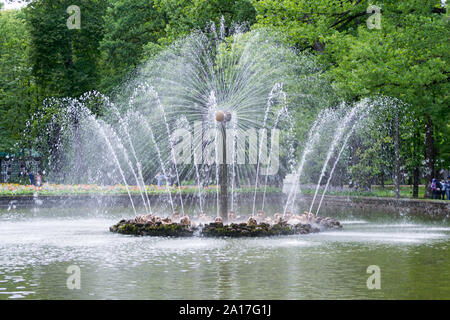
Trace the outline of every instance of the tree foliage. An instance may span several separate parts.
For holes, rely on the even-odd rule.
[[[280,1],[263,0],[254,2],[257,12],[257,27],[271,27],[287,33],[287,41],[301,50],[310,50],[318,53],[327,69],[338,95],[343,99],[351,101],[358,101],[365,97],[386,96],[398,99],[405,103],[410,121],[403,124],[401,128],[401,142],[405,147],[401,156],[403,163],[410,173],[424,162],[423,171],[428,183],[437,174],[440,168],[450,168],[449,146],[449,58],[450,46],[448,41],[450,37],[448,25],[449,21],[439,0],[379,1],[380,10],[380,28],[368,29],[367,20],[374,15],[365,1],[320,0]],[[376,140],[372,139],[365,150],[370,154],[381,141],[388,141],[392,136],[390,132],[386,132]],[[372,178],[378,174],[377,166],[371,163],[369,167]],[[361,159],[371,159],[362,153],[360,147],[356,150]],[[359,166],[355,173],[364,171]]]
[[[15,148],[15,144],[21,140],[23,131],[35,103],[35,85],[31,70],[29,58],[30,37],[27,31],[23,13],[15,11],[0,11],[0,46],[0,139],[0,150],[5,151],[9,151]]]
[[[380,10],[378,15],[367,1],[357,0],[103,0],[81,0],[76,3],[81,8],[81,29],[68,29],[66,23],[69,16],[66,10],[72,0],[33,0],[24,9],[0,11],[0,126],[0,151],[31,146],[42,123],[26,125],[34,113],[41,110],[45,100],[54,97],[77,97],[94,90],[109,94],[123,89],[122,83],[135,75],[135,70],[145,61],[152,58],[171,44],[196,29],[210,29],[213,21],[218,33],[221,20],[227,29],[235,23],[246,23],[252,30],[263,28],[278,35],[280,41],[299,51],[315,56],[316,63],[307,70],[292,70],[299,78],[306,72],[316,85],[303,88],[299,85],[293,90],[299,94],[290,97],[298,107],[294,112],[295,130],[300,145],[318,112],[327,107],[332,107],[340,101],[358,102],[365,98],[387,97],[401,107],[383,109],[383,113],[373,114],[374,122],[349,141],[349,149],[343,158],[342,179],[335,183],[352,182],[364,188],[373,184],[393,180],[397,159],[403,180],[418,184],[421,176],[428,182],[442,170],[450,168],[449,73],[449,22],[447,10],[440,0],[381,0],[374,3]],[[379,28],[369,28],[368,22],[376,16],[380,18]],[[103,111],[92,105],[95,114]],[[399,118],[398,131],[392,130]],[[50,114],[40,119],[51,119],[54,115]],[[400,143],[395,143],[397,133]],[[395,149],[399,152],[396,160]]]
[[[31,38],[30,55],[33,71],[39,90],[40,101],[49,96],[70,97],[76,97],[87,91],[95,89],[100,77],[98,66],[100,56],[99,43],[103,36],[103,24],[102,18],[105,8],[105,0],[83,0],[77,1],[81,11],[81,29],[68,29],[67,24],[68,14],[66,10],[73,2],[68,0],[34,0],[25,9],[28,28]]]

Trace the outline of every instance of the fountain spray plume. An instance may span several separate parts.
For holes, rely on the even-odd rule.
[[[338,126],[333,138],[320,174],[313,198],[311,204],[310,208],[308,212],[312,212],[313,206],[319,190],[321,182],[325,174],[326,169],[329,161],[334,152],[335,147],[337,146],[349,124],[354,118],[359,108],[357,107],[351,109],[346,115],[343,120],[342,125]]]
[[[303,151],[301,159],[296,171],[294,178],[294,182],[292,186],[287,199],[285,205],[283,213],[283,217],[285,216],[289,205],[291,206],[291,211],[293,211],[300,183],[300,178],[307,158],[312,151],[314,147],[320,136],[320,131],[318,130],[326,121],[331,113],[326,112],[321,116],[315,120],[309,132],[305,147]]]
[[[116,107],[112,103],[111,108],[118,119],[120,126],[122,132],[124,133],[129,145],[136,163],[137,168],[139,177],[137,176],[132,164],[130,160],[126,159],[133,174],[144,204],[144,206],[148,214],[152,211],[150,201],[147,193],[143,176],[140,162],[137,157],[135,149],[128,130],[128,126],[124,118],[120,114]],[[120,138],[118,138],[122,150],[126,156],[128,158],[128,155],[126,155],[126,151],[123,147],[123,145],[120,140]]]
[[[168,122],[166,113],[164,108],[160,101],[159,96],[156,91],[152,90],[153,93],[157,101],[159,108],[162,113],[167,132],[170,149],[173,165],[174,165],[177,182],[178,188],[178,192],[180,200],[181,208],[183,214],[184,216],[184,207],[182,194],[180,181],[178,169],[177,164],[177,160],[175,155],[173,143],[171,135],[171,131],[169,127],[169,123]]]
[[[355,129],[360,123],[359,121],[363,115],[362,115],[358,117],[357,121],[354,122],[349,131],[345,137],[340,150],[331,170],[327,181],[325,187],[321,196],[320,201],[315,214],[317,217],[319,212],[330,183],[332,179],[335,169],[340,159],[342,154],[346,147],[349,139],[353,133]]]
[[[270,111],[270,109],[273,103],[272,102],[275,91],[281,90],[282,92],[282,86],[280,83],[276,83],[271,90],[268,97],[267,101],[267,105],[264,116],[263,124],[262,126],[263,134],[264,136],[267,132],[267,128],[266,128],[268,116]],[[261,138],[260,136],[260,138],[258,156],[257,160],[256,169],[255,182],[254,197],[252,215],[255,215],[256,199],[257,190],[258,184],[259,174],[261,158],[261,154],[263,147],[263,142]],[[275,122],[275,128],[278,120],[278,116]],[[269,154],[269,160],[271,157],[269,152]]]
[[[122,93],[111,100],[104,98],[101,116],[90,113],[81,123],[78,130],[87,132],[80,143],[85,149],[89,149],[86,174],[96,173],[94,181],[104,184],[114,183],[118,179],[114,175],[118,173],[132,202],[130,181],[137,181],[132,191],[138,191],[146,211],[151,212],[152,206],[146,184],[160,169],[166,178],[165,189],[173,214],[175,210],[173,191],[177,193],[182,214],[186,213],[182,185],[185,179],[194,178],[199,209],[203,213],[203,186],[212,183],[216,184],[217,214],[224,203],[219,201],[219,130],[224,127],[230,135],[228,142],[229,151],[225,165],[232,172],[225,177],[231,177],[231,210],[239,210],[236,199],[241,185],[253,190],[253,215],[256,208],[256,198],[261,172],[261,160],[267,151],[262,144],[255,143],[252,137],[253,132],[265,133],[277,128],[284,109],[288,115],[287,99],[291,108],[311,108],[324,103],[323,84],[319,81],[320,69],[313,57],[299,53],[281,44],[278,35],[272,31],[261,29],[248,32],[240,25],[233,26],[234,32],[227,34],[223,19],[219,28],[211,27],[212,35],[198,30],[177,41],[139,68],[134,77],[118,90]],[[189,150],[194,152],[194,164],[180,161],[175,151],[180,141],[172,138],[173,131],[179,128],[181,122],[189,131],[194,127],[194,138],[186,139],[190,144]],[[316,131],[312,129],[302,160],[302,164],[318,137]],[[231,115],[231,121],[226,125],[216,122],[215,115],[218,110]],[[64,139],[57,136],[64,152],[72,150]],[[168,179],[174,169],[176,189],[170,188]],[[211,164],[207,160],[209,149],[215,152]],[[263,197],[263,209],[268,179],[266,174]],[[271,143],[268,157],[269,166],[273,160],[270,154],[272,150]],[[303,164],[296,171],[299,179]],[[289,196],[295,200],[293,189]],[[195,129],[199,128],[199,134],[195,135]],[[226,132],[221,139],[228,138]],[[254,151],[256,161],[252,162]],[[282,154],[294,153],[290,150]]]
[[[151,126],[146,119],[145,120],[141,114],[139,114],[139,118],[144,127],[148,132],[155,148],[158,159],[161,169],[163,172],[164,176],[167,176],[167,172],[165,164],[162,158],[161,152],[157,142]],[[172,214],[175,212],[174,203],[173,204],[172,194],[168,185],[169,184],[166,184],[165,189],[169,197],[169,201],[171,205],[171,208]]]
[[[286,103],[286,96],[283,92],[283,102],[284,102],[283,106],[277,113],[276,119],[274,123],[274,128],[277,128],[280,118],[283,114],[287,116],[286,117],[292,121],[289,114]],[[268,181],[269,174],[265,174],[265,179],[263,195],[261,209],[262,212],[264,212],[264,208]],[[271,164],[273,147],[273,143],[270,144],[269,157],[267,167],[269,168]],[[293,123],[291,123],[291,128],[293,127]]]

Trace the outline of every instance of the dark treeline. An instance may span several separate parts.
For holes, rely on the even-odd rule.
[[[1,10],[0,16],[0,152],[31,156],[31,150],[37,150],[45,158],[47,150],[39,150],[36,137],[44,128],[31,117],[42,109],[45,99],[52,97],[78,97],[89,91],[96,91],[112,96],[142,62],[150,59],[175,41],[195,29],[205,29],[212,21],[218,25],[222,16],[228,28],[235,22],[246,22],[251,29],[262,28],[276,29],[282,36],[280,40],[302,52],[311,52],[321,64],[339,99],[355,102],[367,97],[384,96],[398,99],[400,106],[385,111],[371,127],[350,139],[348,150],[336,172],[335,185],[349,184],[359,189],[367,189],[374,184],[402,183],[414,185],[414,197],[418,195],[419,183],[429,185],[433,177],[442,177],[450,168],[449,74],[450,68],[449,21],[447,11],[440,0],[379,0],[377,8],[368,9],[367,1],[343,0],[112,0],[79,0],[75,2],[81,11],[81,29],[67,28],[68,7],[74,3],[68,0],[33,0],[20,10]],[[297,117],[298,129],[310,126],[311,117]],[[93,103],[92,111],[97,114],[104,112]],[[298,130],[298,138],[302,142],[304,131]]]

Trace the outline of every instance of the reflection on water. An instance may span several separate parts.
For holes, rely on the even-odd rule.
[[[328,209],[327,214],[340,218],[344,226],[344,230],[316,234],[256,239],[212,239],[196,238],[174,239],[124,236],[110,233],[107,228],[123,216],[130,217],[132,213],[127,209],[111,208],[104,210],[82,209],[22,209],[0,211],[0,299],[218,299],[359,299],[400,298],[413,299],[450,298],[450,224],[445,221],[429,221],[415,217],[391,217],[375,212],[362,214]],[[381,269],[381,290],[367,290],[366,283],[368,276],[366,270],[369,265],[378,265]],[[66,288],[67,269],[72,264],[81,268],[81,290],[70,290]]]

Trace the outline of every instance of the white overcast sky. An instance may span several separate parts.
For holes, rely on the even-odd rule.
[[[3,5],[3,9],[13,9],[22,7],[26,5],[26,3],[19,1],[4,1],[0,0],[0,2],[2,2],[4,6]]]

